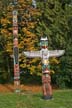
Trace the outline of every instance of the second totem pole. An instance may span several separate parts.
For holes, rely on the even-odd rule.
[[[42,83],[43,95],[43,99],[47,99],[45,100],[49,99],[52,99],[52,92],[51,79],[50,70],[49,66],[50,68],[49,63],[49,58],[52,57],[58,57],[64,54],[64,50],[49,50],[48,47],[48,41],[47,37],[45,37],[43,38],[42,36],[40,44],[41,46],[41,50],[39,51],[24,51],[23,54],[27,56],[29,58],[31,58],[40,57],[42,62]]]

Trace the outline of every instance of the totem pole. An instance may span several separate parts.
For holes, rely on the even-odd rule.
[[[18,12],[16,8],[17,2],[17,0],[13,0],[13,2],[11,3],[14,7],[13,14],[13,55],[9,55],[13,58],[14,62],[14,80],[15,92],[20,92],[20,76],[19,63],[19,55],[18,42],[18,17],[17,19]],[[36,1],[34,0],[32,0],[32,4],[33,8],[36,8]],[[20,56],[21,56],[21,55],[20,54]]]
[[[50,72],[49,63],[49,58],[52,57],[58,57],[64,54],[64,50],[48,50],[48,41],[47,37],[43,38],[42,36],[40,44],[41,46],[41,50],[39,51],[24,51],[23,54],[27,56],[29,58],[31,58],[40,57],[42,61],[42,81],[43,95],[43,99],[52,99],[52,93],[51,80]]]
[[[14,9],[13,12],[13,52],[14,66],[14,80],[15,92],[20,92],[20,88],[19,90],[20,84],[20,77],[19,66],[19,62],[18,58],[19,60],[18,51],[19,53],[18,48],[18,26],[17,15],[18,13],[16,9]],[[17,3],[17,0],[14,0],[14,5],[18,4]]]

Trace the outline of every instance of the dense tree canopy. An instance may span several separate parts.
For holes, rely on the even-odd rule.
[[[69,88],[72,84],[72,43],[72,9],[71,0],[36,0],[37,6],[35,9],[32,4],[32,0],[18,0],[18,5],[17,3],[16,7],[18,11],[18,28],[19,50],[19,54],[21,54],[25,49],[25,51],[30,50],[28,51],[35,50],[40,50],[40,44],[39,46],[40,37],[43,36],[47,36],[48,38],[49,49],[65,49],[65,53],[62,57],[58,58],[54,58],[50,59],[51,68],[51,72],[55,73],[56,74],[52,74],[52,82],[56,84],[61,87],[69,86]],[[13,54],[13,43],[12,24],[12,12],[14,8],[13,3],[12,4],[11,0],[1,0],[0,3],[0,10],[2,10],[0,13],[0,59],[0,64],[2,68],[0,69],[1,79],[3,75],[4,77],[2,78],[8,78],[13,75],[13,58],[9,58],[11,57],[9,56]],[[24,56],[21,56],[19,59],[20,66],[20,70],[24,72],[22,75],[29,72],[31,74],[37,75],[41,75],[41,60],[38,58],[32,59],[28,59]],[[4,72],[1,71],[3,70]]]

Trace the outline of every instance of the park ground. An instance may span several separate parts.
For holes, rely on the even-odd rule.
[[[72,90],[70,89],[59,90],[57,89],[53,89],[53,99],[51,100],[43,100],[42,97],[42,91],[41,86],[35,85],[36,86],[32,85],[27,85],[29,86],[25,85],[21,85],[21,88],[22,92],[20,93],[16,93],[12,92],[14,91],[14,87],[15,86],[6,84],[4,85],[0,85],[0,108],[72,108]]]
[[[20,88],[22,92],[24,91],[36,93],[38,92],[42,92],[42,86],[37,84],[33,85],[35,84],[31,85],[33,84],[22,84],[21,83]],[[13,86],[15,85],[9,84],[0,84],[0,93],[7,93],[14,92],[15,87]],[[57,90],[58,88],[55,86],[53,86],[53,90]]]
[[[21,91],[24,92],[35,92],[33,93],[41,92],[42,88],[40,85],[23,85],[23,83],[20,87]],[[15,85],[7,84],[0,84],[0,93],[7,93],[14,92],[15,87],[13,86]]]

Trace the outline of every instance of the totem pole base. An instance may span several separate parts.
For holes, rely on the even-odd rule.
[[[51,96],[43,96],[42,99],[46,100],[50,100],[54,98]]]
[[[15,92],[16,93],[20,93],[21,92],[20,89],[16,89]]]
[[[16,93],[20,93],[21,92],[20,87],[20,81],[14,81],[14,92]]]
[[[45,73],[46,74],[42,74],[42,83],[43,95],[43,99],[47,100],[52,99],[52,90],[51,83],[51,79],[50,75]]]

